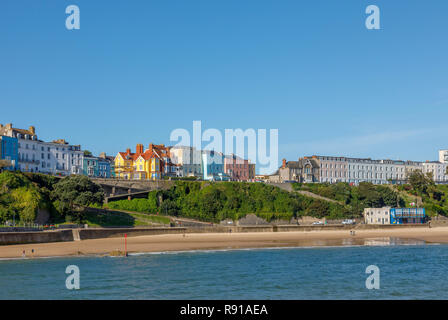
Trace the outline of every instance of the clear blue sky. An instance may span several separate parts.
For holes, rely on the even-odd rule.
[[[274,128],[279,129],[279,158],[295,159],[300,156],[313,154],[422,160],[436,160],[438,148],[448,148],[448,58],[447,23],[448,1],[384,0],[307,0],[156,0],[126,1],[72,0],[45,1],[1,0],[0,5],[0,123],[12,122],[17,127],[36,126],[39,137],[45,140],[63,138],[97,154],[103,150],[112,155],[140,143],[169,143],[169,134],[176,128],[192,129],[192,120],[201,120],[204,128]],[[65,28],[65,8],[72,3],[78,5],[81,12],[81,30],[69,31]],[[367,30],[365,9],[371,3],[381,8],[381,30]]]

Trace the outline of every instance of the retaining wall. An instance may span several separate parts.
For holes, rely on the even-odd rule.
[[[22,244],[33,243],[63,242],[66,241],[73,241],[73,235],[72,230],[61,230],[57,231],[35,232],[4,232],[0,233],[0,245]]]
[[[284,225],[233,226],[226,227],[220,226],[191,227],[187,228],[182,227],[158,228],[96,228],[34,232],[4,232],[0,233],[0,245],[4,245],[34,243],[60,242],[67,241],[77,241],[81,240],[118,237],[124,237],[124,233],[130,237],[146,235],[174,234],[191,233],[226,233],[230,232],[235,233],[260,232],[281,232],[335,230],[366,229],[382,229],[415,228],[428,228],[427,224],[422,225],[334,225],[316,226]]]
[[[130,237],[137,236],[147,235],[170,234],[174,234],[185,233],[186,228],[180,228],[175,227],[171,228],[97,228],[79,229],[79,236],[80,240],[93,239],[103,238],[118,237],[124,237],[124,233],[125,234]]]

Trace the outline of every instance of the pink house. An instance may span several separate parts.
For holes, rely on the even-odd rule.
[[[233,154],[224,158],[224,172],[229,175],[232,181],[246,181],[250,180],[250,170],[249,161],[238,157]]]

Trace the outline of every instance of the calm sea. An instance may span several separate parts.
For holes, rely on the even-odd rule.
[[[96,257],[51,258],[20,260],[0,260],[0,299],[226,299],[448,299],[448,245],[416,245],[368,246],[266,249],[146,254],[134,255],[126,258]],[[68,290],[65,286],[66,277],[65,270],[68,265],[77,265],[80,271],[80,290]],[[380,290],[366,290],[366,268],[371,264],[380,268]]]

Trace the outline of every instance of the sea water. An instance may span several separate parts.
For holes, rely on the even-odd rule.
[[[135,254],[128,257],[88,257],[42,258],[0,261],[0,299],[448,299],[448,245],[416,244],[412,245],[387,245],[260,249],[177,252],[171,253]],[[70,290],[66,288],[66,268],[70,265],[78,266],[80,273],[80,290]],[[370,264],[379,267],[379,289],[366,289],[367,269]]]

